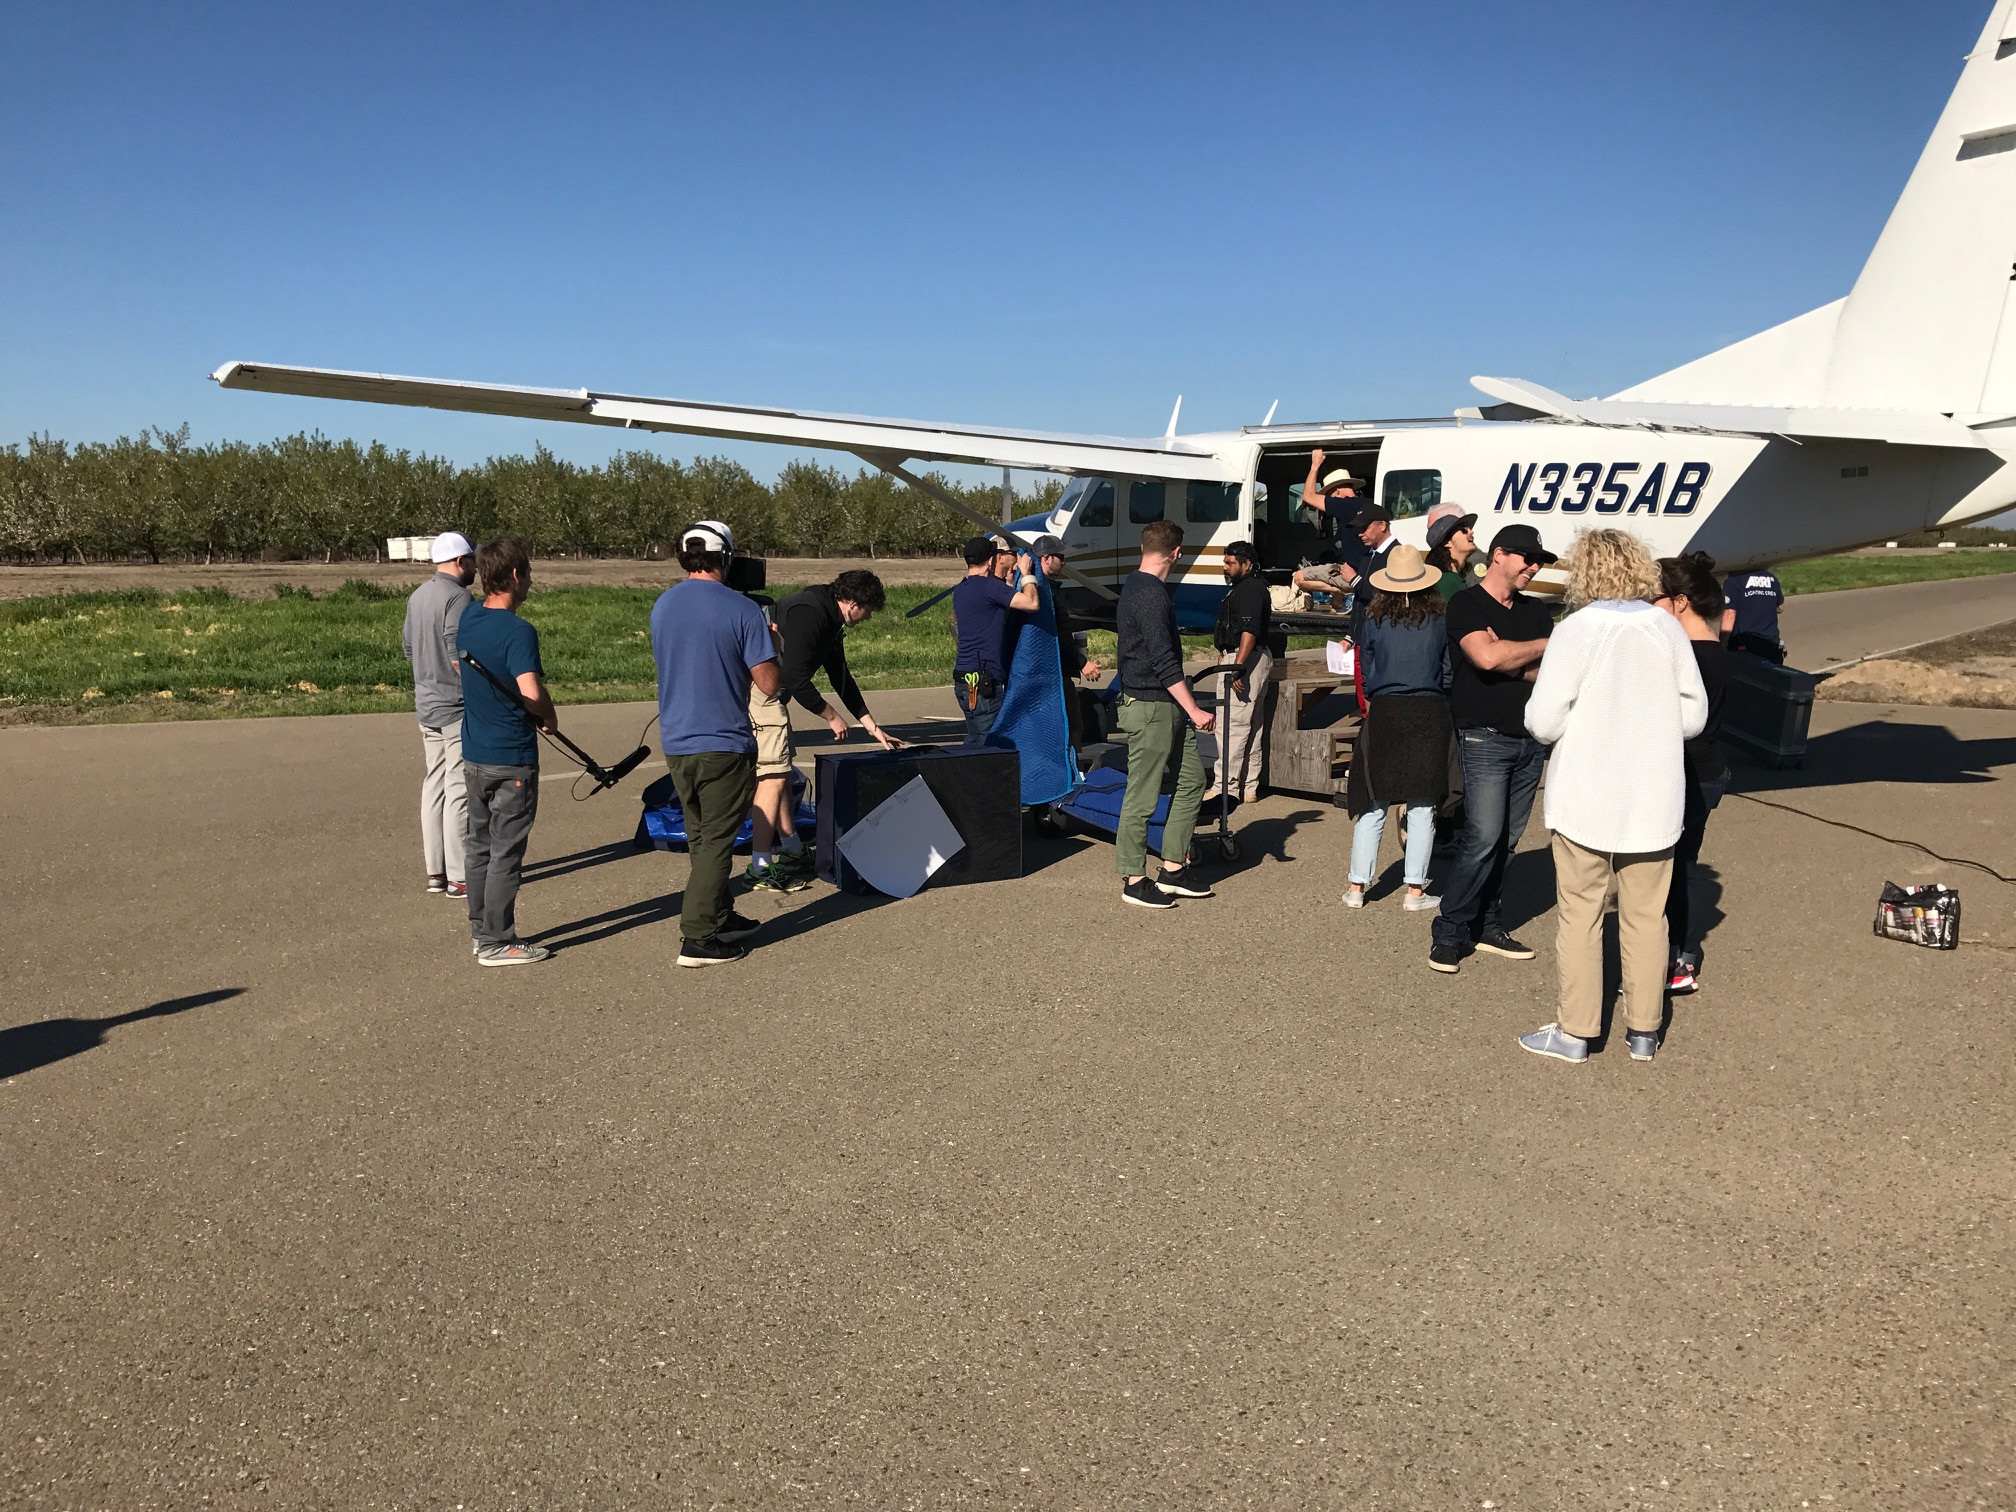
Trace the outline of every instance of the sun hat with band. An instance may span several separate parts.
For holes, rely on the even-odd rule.
[[[1474,531],[1478,518],[1477,514],[1464,512],[1460,505],[1440,504],[1430,511],[1426,528],[1426,545],[1432,550],[1445,544],[1458,531]]]
[[[1366,485],[1365,480],[1352,474],[1349,469],[1340,467],[1325,473],[1321,480],[1321,488],[1326,492],[1340,488],[1348,487],[1354,490],[1362,490]]]
[[[1384,592],[1406,594],[1432,588],[1439,583],[1441,572],[1427,564],[1424,554],[1410,545],[1400,544],[1388,552],[1384,566],[1369,576],[1374,588]]]

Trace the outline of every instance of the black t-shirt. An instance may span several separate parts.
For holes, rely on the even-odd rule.
[[[1453,670],[1450,700],[1455,728],[1489,728],[1509,735],[1526,736],[1524,713],[1532,686],[1522,675],[1525,669],[1504,673],[1481,670],[1470,661],[1461,644],[1466,635],[1489,629],[1502,641],[1521,642],[1545,639],[1550,635],[1554,620],[1545,606],[1532,597],[1516,594],[1510,607],[1501,604],[1481,584],[1461,590],[1449,600],[1446,611],[1447,631]]]
[[[1268,644],[1271,615],[1271,601],[1266,584],[1257,573],[1250,573],[1237,583],[1229,586],[1221,605],[1214,625],[1213,648],[1222,651],[1237,651],[1243,632],[1253,632],[1262,648]]]
[[[1720,640],[1702,641],[1696,640],[1691,643],[1708,702],[1708,717],[1701,734],[1684,743],[1689,778],[1696,783],[1714,782],[1727,767],[1719,739],[1727,681],[1729,652]]]

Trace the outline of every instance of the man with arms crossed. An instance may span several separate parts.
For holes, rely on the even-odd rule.
[[[658,682],[660,742],[682,806],[690,864],[683,900],[679,966],[704,967],[741,960],[747,951],[740,943],[760,926],[730,908],[730,878],[735,840],[755,794],[757,749],[749,715],[751,686],[774,698],[782,685],[770,624],[755,604],[722,582],[734,548],[730,527],[718,521],[702,521],[683,534],[677,556],[687,577],[659,596],[649,619]]]
[[[461,533],[449,530],[434,538],[430,554],[437,570],[410,595],[402,635],[402,648],[413,669],[416,712],[422,735],[425,766],[421,802],[421,823],[427,892],[466,898],[464,856],[467,813],[462,747],[463,700],[457,650],[458,621],[471,602],[467,589],[475,574],[475,549]]]
[[[1128,738],[1128,775],[1116,837],[1116,866],[1123,879],[1123,901],[1142,907],[1171,908],[1174,898],[1210,898],[1211,888],[1191,879],[1185,865],[1205,782],[1196,734],[1214,729],[1214,717],[1197,704],[1183,675],[1180,637],[1166,580],[1181,555],[1183,532],[1175,523],[1159,519],[1142,528],[1140,568],[1124,583],[1116,614],[1121,695],[1118,722]],[[1145,876],[1147,832],[1165,771],[1174,771],[1177,782],[1165,824],[1159,877],[1152,881]]]
[[[1446,610],[1453,676],[1450,703],[1465,797],[1465,822],[1434,925],[1429,964],[1436,971],[1454,974],[1473,949],[1525,961],[1535,953],[1505,930],[1500,921],[1504,871],[1526,827],[1548,750],[1525,729],[1525,710],[1553,622],[1546,607],[1522,593],[1540,568],[1556,561],[1531,525],[1513,523],[1498,531],[1490,548],[1489,565],[1481,582],[1454,594]]]
[[[789,706],[793,702],[825,721],[835,741],[844,741],[849,727],[844,716],[814,687],[814,673],[824,670],[835,695],[868,735],[886,749],[898,749],[903,743],[886,734],[873,718],[846,660],[844,629],[865,622],[887,604],[883,583],[873,571],[851,570],[841,573],[829,584],[810,587],[777,603],[770,615],[780,654],[781,690],[774,698],[752,687],[750,710],[757,745],[756,788],[753,812],[752,859],[745,878],[752,890],[794,891],[810,885],[814,858],[797,835],[789,780],[794,762]]]
[[[557,715],[545,685],[536,630],[516,613],[530,587],[529,549],[522,539],[506,536],[485,545],[475,558],[486,597],[461,615],[456,644],[517,696],[513,697],[472,669],[463,681],[464,717],[462,735],[467,811],[466,861],[468,909],[476,958],[482,966],[509,966],[545,960],[551,952],[517,937],[514,909],[525,853],[538,805],[539,767],[538,730],[558,731]]]

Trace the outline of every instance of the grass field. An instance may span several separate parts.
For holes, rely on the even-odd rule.
[[[399,646],[406,587],[354,581],[316,598],[303,589],[281,588],[272,599],[247,600],[217,589],[125,590],[0,601],[0,722],[66,722],[410,710],[410,673]],[[522,612],[539,628],[550,683],[562,703],[646,700],[655,694],[647,621],[657,588],[569,586],[535,591]],[[924,686],[945,678],[954,654],[945,605],[910,621],[903,614],[938,591],[930,585],[890,585],[888,609],[849,633],[849,659],[865,688]],[[1792,594],[2016,571],[2016,551],[1981,550],[1895,558],[1852,556],[1822,558],[1786,567],[1780,574]],[[1112,636],[1094,635],[1093,652],[1111,666]]]
[[[1814,593],[1901,583],[1985,576],[2016,571],[2016,550],[1956,549],[1935,554],[1903,556],[1846,555],[1815,558],[1782,566],[1777,572],[1788,594]]]
[[[304,590],[284,590],[269,600],[245,600],[215,588],[174,592],[140,589],[0,601],[0,718],[46,722],[388,711],[412,708],[410,671],[399,646],[407,590],[359,581],[315,599]],[[647,620],[659,589],[617,587],[566,587],[534,591],[521,612],[538,627],[549,682],[562,703],[623,701],[656,696]],[[932,586],[891,585],[887,610],[848,632],[849,661],[864,688],[918,687],[945,678],[954,658],[946,604],[910,621],[903,614],[937,592]],[[1093,636],[1110,665],[1112,636]]]

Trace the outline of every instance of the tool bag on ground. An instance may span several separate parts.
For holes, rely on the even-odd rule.
[[[1937,949],[1950,950],[1958,948],[1961,906],[1957,890],[1934,884],[1905,888],[1886,881],[1880,894],[1874,928],[1875,935]]]

